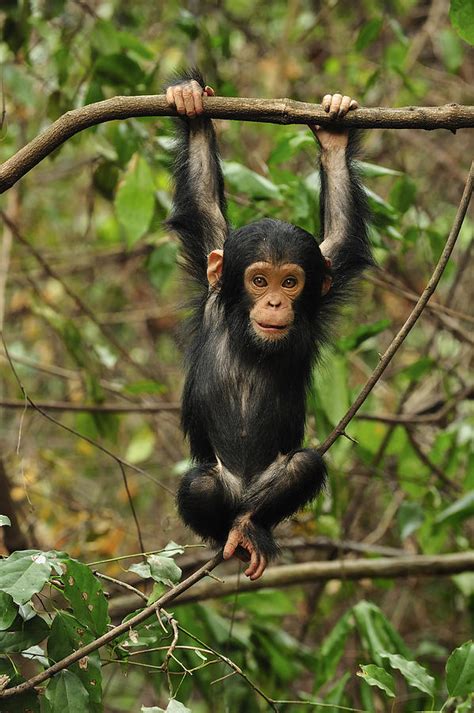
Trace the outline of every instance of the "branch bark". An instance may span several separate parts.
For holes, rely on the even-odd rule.
[[[85,129],[109,121],[138,117],[177,116],[176,111],[170,107],[163,95],[129,96],[120,96],[92,104],[67,112],[48,128],[0,166],[0,193],[4,192],[53,151],[74,135]],[[474,128],[474,107],[454,104],[448,104],[443,106],[429,107],[380,108],[361,108],[336,122],[339,126],[364,128],[427,129],[445,128],[455,132],[459,128]],[[302,124],[315,123],[323,126],[336,123],[319,105],[287,99],[266,100],[251,98],[219,97],[204,97],[205,115],[214,118],[281,124]]]
[[[335,580],[358,580],[368,578],[401,578],[415,576],[448,576],[467,571],[474,571],[474,551],[434,556],[429,555],[388,557],[373,559],[317,561],[278,566],[267,568],[263,577],[253,582],[238,576],[227,577],[222,584],[214,580],[200,584],[181,596],[175,605],[195,602],[218,598],[237,592],[254,591],[265,588],[275,588]],[[109,612],[112,618],[122,617],[134,610],[137,605],[137,597],[128,595],[111,602],[109,606]]]

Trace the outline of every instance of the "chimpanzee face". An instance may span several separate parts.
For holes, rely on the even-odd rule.
[[[294,303],[303,290],[305,282],[305,272],[301,266],[293,263],[274,264],[266,261],[258,261],[247,267],[244,274],[244,285],[251,304],[249,315],[251,326],[257,337],[264,340],[275,341],[282,339],[288,334],[295,318]]]

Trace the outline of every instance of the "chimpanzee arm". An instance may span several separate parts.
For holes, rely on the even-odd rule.
[[[177,144],[174,170],[175,188],[172,213],[167,223],[178,234],[182,247],[184,265],[188,272],[207,288],[207,256],[211,251],[222,248],[228,231],[222,171],[220,165],[216,136],[211,120],[204,117],[195,115],[189,118],[188,101],[194,96],[202,104],[199,98],[203,93],[212,92],[211,88],[206,88],[201,74],[196,70],[189,70],[168,88],[167,93],[170,103],[175,103],[176,89],[181,88],[181,94],[176,101],[177,110],[188,115],[177,120]]]
[[[328,126],[323,127],[310,126],[321,146],[320,172],[321,178],[320,214],[322,240],[320,247],[323,256],[331,261],[333,281],[332,287],[323,298],[323,304],[331,305],[344,300],[350,293],[351,282],[367,267],[373,264],[368,236],[368,207],[364,190],[360,183],[354,160],[358,147],[358,136],[356,132]],[[349,97],[336,94],[325,96],[322,103],[325,110],[333,116],[343,116],[349,111],[358,107],[357,103]]]

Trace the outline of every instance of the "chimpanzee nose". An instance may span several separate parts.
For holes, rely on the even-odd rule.
[[[276,295],[270,295],[268,298],[268,302],[269,306],[274,307],[279,307],[281,304],[281,299],[279,295],[275,294]]]

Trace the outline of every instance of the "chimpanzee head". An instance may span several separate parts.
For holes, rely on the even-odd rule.
[[[208,277],[210,285],[218,289],[219,299],[225,310],[228,321],[234,334],[240,332],[240,338],[248,340],[249,335],[255,346],[273,351],[285,348],[303,329],[311,331],[322,298],[331,288],[330,264],[322,256],[314,236],[299,227],[273,219],[263,219],[232,232],[224,244],[224,250],[211,252],[208,259]]]

